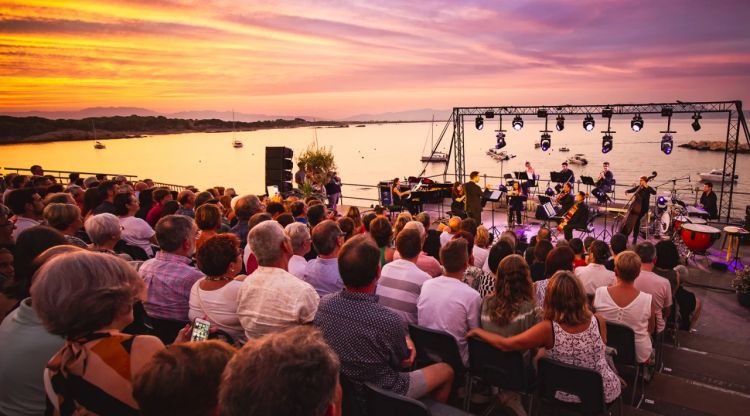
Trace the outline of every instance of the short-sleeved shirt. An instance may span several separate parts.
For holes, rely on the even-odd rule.
[[[318,307],[319,298],[313,287],[283,269],[272,267],[259,266],[256,271],[245,279],[238,295],[238,313],[240,322],[248,339],[258,338],[268,333],[280,331],[297,324],[306,324],[312,322]]]
[[[670,283],[667,279],[656,274],[650,271],[642,270],[634,282],[635,288],[641,291],[652,295],[652,308],[654,308],[656,317],[656,332],[658,333],[663,331],[666,325],[662,312],[664,308],[668,308],[672,306],[672,296]]]
[[[406,343],[406,332],[399,316],[394,312],[379,304],[377,295],[351,292],[345,290],[322,297],[314,322],[321,331],[325,340],[338,356],[341,363],[341,371],[352,380],[358,382],[370,382],[381,388],[403,395],[409,390],[409,377],[407,372],[400,372],[400,363],[410,355]]]
[[[148,260],[141,265],[139,273],[144,280],[148,290],[147,300],[144,304],[144,308],[149,316],[162,319],[167,319],[188,322],[189,300],[191,289],[195,282],[204,276],[202,272],[192,266],[189,258],[161,251],[152,259]]]
[[[308,262],[303,256],[293,255],[290,259],[288,263],[288,272],[301,279],[304,279],[304,273]]]
[[[606,321],[620,323],[634,330],[636,357],[639,363],[647,362],[651,354],[652,345],[650,335],[648,331],[648,324],[651,313],[652,296],[644,292],[640,292],[637,297],[624,307],[619,306],[612,298],[607,287],[600,287],[596,291],[593,305],[599,315],[601,315]]]
[[[318,257],[308,262],[305,269],[304,276],[304,280],[314,287],[319,296],[324,296],[328,294],[340,291],[344,286],[338,270],[338,258],[325,259]]]
[[[418,325],[432,329],[446,332],[453,336],[457,341],[464,365],[468,365],[468,344],[466,338],[466,334],[470,329],[479,327],[479,318],[481,302],[481,298],[478,292],[459,280],[444,275],[424,282],[418,302]]]
[[[383,267],[376,291],[376,293],[379,297],[379,304],[383,305],[397,313],[401,317],[405,324],[417,324],[417,301],[419,297],[423,283],[431,279],[431,276],[418,268],[415,264],[407,260],[399,259],[387,264]]]
[[[432,277],[436,277],[442,275],[442,267],[439,261],[433,257],[424,252],[420,252],[418,256],[416,264],[418,268],[430,275]],[[393,259],[396,260],[401,259],[400,253],[396,249]]]
[[[576,268],[574,270],[575,276],[580,280],[586,293],[592,296],[598,288],[604,286],[610,286],[614,284],[615,280],[615,273],[606,269],[605,265],[601,264],[591,263],[585,266]]]
[[[239,290],[242,286],[242,282],[237,280],[231,281],[219,289],[207,291],[200,288],[201,283],[205,279],[200,279],[192,287],[189,300],[189,317],[192,322],[196,318],[206,319],[211,322],[216,328],[225,332],[237,341],[245,341],[245,335],[237,314],[237,302]]]

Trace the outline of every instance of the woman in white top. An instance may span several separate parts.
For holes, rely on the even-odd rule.
[[[233,233],[227,233],[208,238],[196,253],[198,268],[207,275],[195,283],[191,290],[189,301],[189,317],[191,321],[200,318],[211,322],[212,327],[222,331],[231,336],[236,342],[243,343],[247,340],[237,314],[237,302],[238,294],[245,276],[237,276],[242,268],[242,253],[239,247],[239,240]]]
[[[115,195],[113,202],[115,209],[115,213],[119,218],[122,229],[121,237],[127,244],[138,247],[144,250],[149,257],[153,257],[152,243],[157,244],[155,232],[149,224],[142,219],[134,216],[140,208],[139,199],[130,193],[120,193]]]
[[[634,330],[635,338],[635,348],[637,362],[644,363],[648,361],[652,351],[652,347],[650,335],[653,331],[655,326],[655,316],[651,307],[652,296],[635,288],[633,284],[640,272],[641,264],[639,256],[631,251],[625,251],[617,255],[615,262],[616,283],[609,287],[604,286],[597,288],[593,304],[598,314],[608,321],[622,324]]]

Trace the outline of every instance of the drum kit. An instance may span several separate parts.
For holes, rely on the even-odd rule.
[[[657,209],[662,211],[656,218],[656,232],[671,239],[676,245],[681,255],[688,258],[696,254],[704,254],[721,235],[721,231],[706,224],[710,214],[702,208],[694,206],[688,206],[673,194],[669,198],[659,197],[657,201]]]

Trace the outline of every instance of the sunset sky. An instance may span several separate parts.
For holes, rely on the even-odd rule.
[[[162,112],[209,110],[334,117],[422,108],[442,109],[463,105],[565,104],[739,99],[750,100],[750,3],[746,0],[648,0],[644,1],[572,0],[512,1],[405,0],[333,1],[167,0],[106,1],[0,0],[0,111],[71,110],[94,106],[136,106]]]

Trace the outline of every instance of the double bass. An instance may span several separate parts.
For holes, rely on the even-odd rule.
[[[635,192],[628,202],[623,224],[620,228],[619,232],[626,235],[630,235],[633,231],[636,222],[642,213],[642,196],[638,189]],[[653,171],[651,176],[646,178],[646,184],[657,176],[657,172]]]

